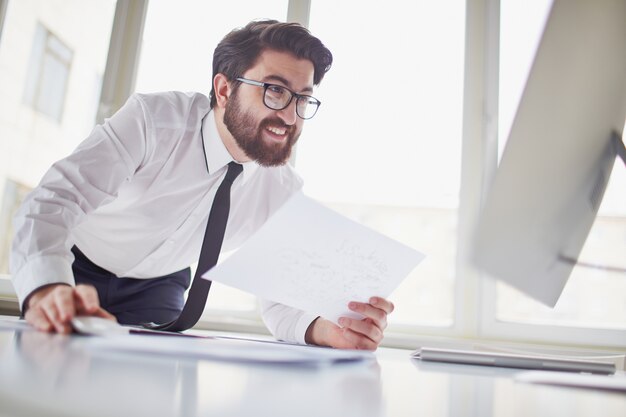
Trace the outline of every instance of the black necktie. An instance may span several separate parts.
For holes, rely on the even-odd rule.
[[[230,190],[233,182],[243,169],[242,165],[230,162],[224,179],[217,190],[210,212],[197,268],[185,305],[179,317],[174,321],[162,324],[146,323],[144,327],[157,330],[178,331],[184,331],[194,326],[202,314],[211,284],[211,281],[201,278],[201,275],[213,267],[217,262],[220,253],[230,209]]]

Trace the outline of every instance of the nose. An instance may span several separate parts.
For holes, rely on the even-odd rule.
[[[296,104],[297,100],[293,99],[287,107],[279,111],[278,110],[278,115],[285,124],[290,126],[295,124],[297,119],[296,108]]]

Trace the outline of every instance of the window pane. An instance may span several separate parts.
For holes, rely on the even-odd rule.
[[[624,274],[576,266],[573,271],[561,297],[554,309],[550,309],[503,284],[497,284],[496,319],[511,322],[549,324],[567,326],[605,328],[626,328],[626,280]],[[547,17],[552,0],[537,0],[522,2],[514,0],[502,0],[501,8],[500,79],[500,136],[499,147],[503,149]],[[625,267],[626,239],[626,193],[626,170],[619,160],[615,167],[596,220],[580,256],[580,261],[601,265]]]
[[[284,21],[286,17],[288,0],[268,0],[260,2],[255,0],[239,0],[224,2],[209,2],[205,0],[150,0],[145,25],[136,88],[137,92],[152,92],[173,90],[202,92],[208,95],[211,89],[212,61],[213,52],[219,41],[232,29],[243,26],[252,20],[266,18]]]
[[[332,68],[314,94],[323,103],[316,117],[306,123],[297,152],[297,169],[305,178],[305,193],[364,224],[427,254],[426,259],[391,297],[397,307],[390,320],[397,324],[451,325],[454,313],[454,277],[458,197],[460,183],[465,9],[465,1],[442,2],[393,0],[382,5],[376,2],[351,0],[338,2],[312,2],[310,23],[311,31],[331,49],[335,58]]]
[[[47,53],[43,58],[41,66],[41,73],[34,103],[34,108],[39,111],[50,116],[57,121],[61,121],[65,99],[66,85],[69,76],[70,66],[66,63],[59,60],[55,55]]]
[[[66,85],[69,74],[73,53],[71,49],[64,44],[43,25],[38,22],[32,45],[26,84],[24,88],[24,102],[35,110],[49,116],[57,122],[61,121],[65,101]]]
[[[45,171],[57,160],[69,154],[89,133],[94,125],[103,72],[105,67],[116,1],[112,0],[20,0],[9,1],[0,44],[0,208],[0,234],[9,238],[0,240],[0,273],[6,273],[7,262],[11,232],[10,221],[14,211],[28,189],[36,185]]]
[[[173,90],[180,91],[194,91],[209,94],[212,82],[212,57],[214,49],[222,38],[233,29],[242,26],[255,19],[267,18],[284,21],[287,14],[288,0],[268,0],[261,2],[254,0],[239,0],[219,3],[202,0],[150,0],[146,19],[136,86],[136,91],[144,93]],[[257,313],[256,296],[213,282],[205,310],[207,315],[216,314],[223,315],[224,310]]]

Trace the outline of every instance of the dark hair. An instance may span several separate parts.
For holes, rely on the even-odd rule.
[[[314,37],[307,29],[296,23],[284,23],[273,20],[250,21],[244,28],[235,29],[225,36],[215,49],[213,57],[213,72],[212,81],[218,73],[223,73],[230,82],[241,76],[254,65],[261,53],[267,49],[291,53],[297,58],[310,60],[314,67],[314,84],[318,85],[331,66],[333,58],[331,53],[318,38]],[[212,109],[216,103],[214,87],[212,86],[210,96]]]

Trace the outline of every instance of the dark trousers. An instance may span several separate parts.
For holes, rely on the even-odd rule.
[[[150,322],[161,323],[172,321],[178,317],[184,306],[184,293],[189,286],[191,281],[190,267],[165,276],[148,279],[142,279],[119,277],[93,263],[75,246],[71,249],[76,259],[72,266],[76,284],[89,284],[94,286],[97,290],[101,307],[115,316],[120,324],[137,325]]]

